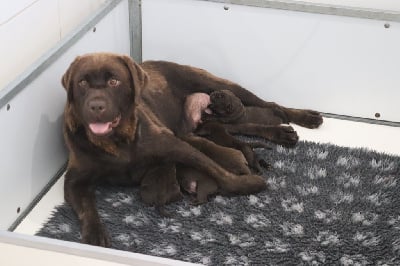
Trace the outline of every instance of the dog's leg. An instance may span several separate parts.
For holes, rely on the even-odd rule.
[[[88,244],[106,247],[110,247],[111,244],[109,235],[105,227],[100,220],[95,201],[95,193],[94,188],[91,184],[91,173],[84,173],[72,168],[68,170],[65,176],[64,191],[65,200],[70,204],[77,215],[79,219],[81,227],[82,242]]]
[[[290,147],[295,145],[298,141],[298,135],[291,126],[270,126],[248,123],[243,124],[225,124],[223,125],[229,133],[236,134],[250,135],[262,137],[275,143],[285,146]]]
[[[236,175],[228,171],[223,168],[213,160],[186,142],[172,135],[166,134],[159,135],[154,139],[158,140],[151,143],[155,146],[152,148],[147,146],[142,150],[139,151],[143,156],[151,158],[157,158],[162,162],[180,163],[186,166],[192,167],[206,174],[215,180],[220,188],[228,193],[241,194],[249,194],[259,192],[266,188],[266,184],[263,177],[255,175]]]
[[[323,123],[323,119],[319,112],[314,111],[310,110],[297,109],[289,108],[285,108],[285,111],[289,119],[289,122],[292,122],[301,126],[308,128],[317,128]]]
[[[231,147],[225,146],[218,143],[212,140],[205,138],[192,135],[181,138],[216,162],[225,169],[226,169],[233,173],[238,175],[249,174],[251,173],[247,159],[243,154],[232,145]]]

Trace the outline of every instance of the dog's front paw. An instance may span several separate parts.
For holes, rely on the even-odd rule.
[[[275,142],[276,143],[287,147],[291,147],[297,144],[299,138],[296,131],[290,126],[278,126],[274,128],[273,135],[271,141]]]
[[[98,246],[106,247],[110,247],[111,245],[111,240],[109,235],[106,229],[103,224],[99,223],[95,223],[97,224],[88,224],[83,226],[82,229],[82,243]]]
[[[317,128],[323,123],[323,119],[322,115],[318,112],[311,110],[304,110],[303,114],[302,115],[302,119],[297,123],[301,126],[312,129]]]

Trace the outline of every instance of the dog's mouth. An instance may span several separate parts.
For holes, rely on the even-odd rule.
[[[217,116],[223,115],[226,113],[222,111],[221,107],[217,107],[219,106],[213,103],[212,103],[207,106],[207,109],[204,110],[204,112],[210,115]]]
[[[102,123],[89,123],[89,127],[91,131],[94,135],[101,136],[105,136],[110,134],[114,128],[118,126],[120,122],[121,118],[121,115],[118,115],[113,121]]]
[[[210,104],[205,110],[204,108],[204,113],[209,114],[209,115],[213,114],[213,111]]]
[[[207,106],[208,107],[201,111],[202,118],[205,118],[215,115],[214,112],[211,107],[211,104]]]

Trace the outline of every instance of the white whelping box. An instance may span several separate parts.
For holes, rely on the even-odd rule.
[[[67,155],[62,136],[62,115],[66,94],[60,83],[61,76],[76,56],[84,53],[102,51],[129,54],[138,62],[151,59],[172,61],[204,68],[212,73],[240,84],[261,97],[290,107],[313,109],[323,112],[324,116],[396,126],[400,126],[399,100],[400,96],[400,78],[398,64],[400,60],[400,13],[393,11],[328,5],[286,0],[208,0],[109,0],[94,14],[4,89],[0,90],[1,151],[0,166],[0,246],[1,250],[40,251],[40,256],[51,259],[51,254],[73,255],[82,261],[111,262],[115,264],[162,265],[189,265],[189,263],[32,236],[23,235],[12,232],[65,170]]]

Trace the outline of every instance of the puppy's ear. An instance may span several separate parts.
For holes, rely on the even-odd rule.
[[[140,98],[141,91],[147,86],[148,80],[149,78],[147,74],[131,57],[123,55],[119,56],[129,71],[131,76],[131,84],[132,84],[134,88],[131,88],[134,90],[135,96],[135,103],[139,97]]]
[[[62,77],[61,82],[64,88],[66,89],[68,97],[68,101],[71,102],[72,102],[73,98],[73,76],[75,72],[75,67],[77,63],[80,59],[79,55],[70,65]]]

